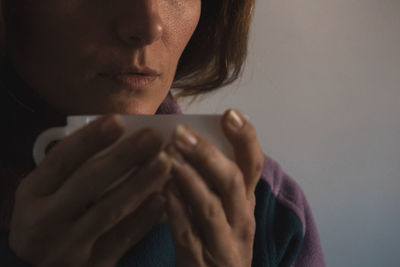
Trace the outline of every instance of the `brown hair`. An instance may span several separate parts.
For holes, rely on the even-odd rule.
[[[180,60],[172,87],[176,93],[176,97],[190,96],[194,96],[210,92],[233,82],[240,76],[247,53],[248,36],[254,5],[254,0],[202,0],[202,10],[199,24],[183,53]]]

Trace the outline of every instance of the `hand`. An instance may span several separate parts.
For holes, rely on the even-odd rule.
[[[255,200],[254,191],[261,174],[264,158],[262,150],[257,140],[255,130],[251,124],[237,111],[229,111],[224,114],[222,125],[224,132],[234,148],[236,163],[225,157],[216,147],[187,127],[182,126],[178,127],[173,140],[173,146],[168,147],[167,152],[172,156],[173,162],[172,174],[173,178],[164,191],[167,201],[167,210],[168,220],[177,254],[177,267],[190,266],[247,267],[251,266],[255,224],[254,214]]]
[[[38,167],[23,180],[16,192],[16,202],[12,217],[9,246],[21,259],[38,267],[56,266],[65,267],[103,266],[108,267],[114,266],[124,253],[150,231],[152,227],[160,222],[164,209],[163,205],[164,199],[161,192],[167,181],[171,166],[165,153],[159,153],[161,149],[161,139],[151,130],[145,129],[121,141],[106,154],[94,159],[92,157],[99,152],[114,143],[122,134],[124,130],[116,116],[105,116],[86,126],[57,144]],[[119,178],[128,173],[129,177],[122,182]]]

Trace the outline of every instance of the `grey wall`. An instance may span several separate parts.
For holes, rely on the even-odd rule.
[[[285,171],[299,183],[307,195],[317,222],[328,266],[400,266],[400,130],[400,0],[258,0],[251,38],[249,59],[242,80],[234,85],[224,89],[203,101],[186,108],[187,113],[220,113],[229,107],[237,107],[248,115],[256,127],[265,152],[279,162]]]

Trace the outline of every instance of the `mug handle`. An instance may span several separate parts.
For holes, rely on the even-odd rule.
[[[67,136],[67,132],[65,127],[55,127],[57,128],[52,128],[45,131],[37,137],[37,138],[34,144],[33,151],[33,158],[37,166],[44,158],[45,158],[47,150],[48,149],[50,144],[54,142],[59,141]]]

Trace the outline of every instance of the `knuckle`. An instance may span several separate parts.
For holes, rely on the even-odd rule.
[[[264,166],[263,152],[262,154],[262,152],[260,154],[262,155],[258,156],[258,158],[254,163],[254,168],[253,166],[254,172],[254,174],[257,175],[261,174],[262,170]]]
[[[242,227],[239,233],[239,239],[245,242],[252,242],[254,238],[256,228],[256,224],[254,218],[247,220]]]
[[[51,225],[52,221],[54,222],[53,213],[52,215],[47,205],[43,205],[43,207],[39,207],[37,206],[43,203],[32,201],[33,203],[29,206],[21,207],[20,211],[22,211],[26,208],[30,208],[31,212],[20,212],[16,213],[15,220],[15,225],[22,228],[28,233],[30,233],[30,236],[34,239],[37,237],[42,239],[42,234],[47,232],[49,230],[48,226]]]
[[[89,171],[91,172],[85,173],[79,177],[79,182],[80,183],[76,182],[69,184],[63,192],[63,194],[67,195],[69,199],[74,199],[78,201],[73,201],[74,204],[71,206],[76,207],[70,212],[76,212],[75,208],[80,209],[84,209],[81,211],[85,211],[89,206],[94,204],[94,200],[103,192],[101,189],[101,183],[93,180],[92,177],[97,177],[98,174],[91,175],[94,171]],[[58,207],[54,207],[53,209],[55,213],[59,213],[57,211]],[[76,206],[77,203],[82,203],[78,205],[80,206]]]
[[[122,236],[120,239],[117,240],[120,240],[122,245],[126,247],[132,245],[132,243],[133,243],[135,239],[134,240],[133,236],[127,235]]]
[[[189,229],[185,229],[179,233],[178,238],[179,241],[182,246],[191,246],[195,244],[195,240],[192,233]]]
[[[252,192],[248,197],[249,205],[249,209],[252,211],[254,211],[256,202],[256,199],[254,193]]]
[[[112,225],[116,223],[124,216],[124,212],[123,210],[119,208],[114,208],[108,207],[104,209],[98,209],[97,214],[98,219],[104,223],[106,225]]]
[[[91,198],[93,198],[97,196],[97,195],[100,191],[99,185],[92,181],[94,180],[90,179],[82,179],[81,182],[79,192],[77,189],[77,196],[84,194],[88,195],[86,196],[91,196]],[[92,176],[87,176],[90,177],[94,177]]]
[[[97,141],[98,141],[98,138],[95,138],[101,135],[94,135],[84,134],[80,134],[76,140],[75,140],[77,148],[78,147],[86,147],[90,146]]]
[[[124,212],[120,209],[111,209],[113,210],[109,210],[108,213],[107,217],[108,221],[112,222],[111,223],[119,221],[123,216]]]
[[[113,166],[116,166],[121,167],[124,165],[129,161],[130,157],[126,151],[124,150],[117,150],[111,155],[110,159],[111,163],[109,163]]]
[[[218,156],[218,152],[217,148],[206,141],[202,140],[199,144],[198,146],[198,150],[200,158],[202,161],[209,164],[215,161],[216,157]]]
[[[47,164],[46,164],[49,168],[48,167],[48,171],[52,171],[56,173],[68,173],[71,168],[69,165],[69,161],[64,158],[59,156],[60,155],[54,155],[53,153],[53,155],[47,158]]]
[[[207,216],[205,218],[212,221],[215,220],[218,215],[218,210],[215,204],[213,203],[209,203],[205,205],[205,210],[204,214]]]
[[[244,186],[244,181],[242,173],[236,168],[233,169],[235,169],[230,176],[229,181],[229,187],[228,189],[232,192],[236,191]]]

